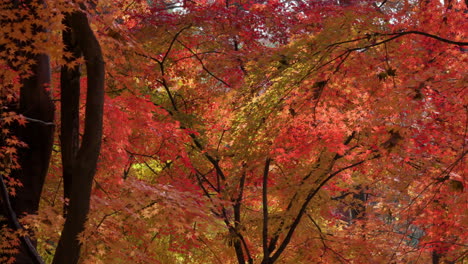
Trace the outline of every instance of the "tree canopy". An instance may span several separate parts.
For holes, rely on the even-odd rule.
[[[134,0],[68,1],[17,0],[1,2],[0,57],[0,139],[0,205],[0,263],[81,263],[264,263],[461,263],[467,256],[467,197],[466,160],[468,138],[467,63],[466,1],[400,0],[311,0],[189,0]]]

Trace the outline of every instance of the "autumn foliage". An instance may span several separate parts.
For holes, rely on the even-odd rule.
[[[60,1],[19,1],[19,6],[1,4],[0,49],[0,125],[0,173],[10,198],[1,196],[0,263],[13,263],[24,250],[25,236],[37,244],[37,251],[46,263],[67,263],[67,249],[80,257],[80,263],[411,263],[463,263],[467,253],[467,191],[466,166],[468,122],[467,79],[466,3],[458,0],[385,1],[256,1],[252,0],[220,1],[115,1]],[[44,186],[25,185],[20,172],[31,166],[23,157],[32,148],[22,136],[31,126],[56,128],[45,132],[51,135],[50,161],[41,161],[48,171]],[[56,117],[47,121],[23,111],[24,94],[40,56],[50,56],[50,80],[37,91],[55,105]],[[90,47],[100,47],[105,65],[105,88],[102,123],[89,121],[99,108],[92,99],[98,89],[96,73],[101,61]],[[11,225],[6,200],[19,201],[32,187],[41,189],[39,208],[14,209],[21,225]],[[100,153],[96,173],[86,163],[91,154]],[[94,142],[102,128],[101,150]],[[81,227],[76,217],[86,219],[86,225]],[[75,87],[80,97],[68,93]],[[90,197],[84,190],[92,185]],[[69,227],[80,234],[65,232]]]

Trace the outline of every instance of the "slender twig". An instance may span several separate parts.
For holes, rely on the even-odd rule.
[[[313,224],[319,232],[320,239],[322,244],[324,248],[324,252],[322,255],[327,251],[325,250],[329,250],[333,253],[340,259],[341,259],[346,262],[349,263],[350,261],[344,257],[334,249],[327,245],[325,241],[328,240],[323,236],[325,235],[322,231],[322,230],[318,224],[311,216],[309,213],[306,213],[306,214],[308,218]],[[344,262],[339,261],[342,263]]]
[[[215,259],[216,259],[219,264],[223,264],[224,263],[212,249],[208,243],[201,238],[199,237],[197,237],[197,240],[201,241],[208,249],[213,255]]]
[[[392,33],[376,33],[376,35],[385,36],[392,36],[401,37],[405,35],[415,34],[417,35],[421,35],[426,37],[435,39],[442,42],[455,45],[464,46],[468,46],[468,42],[464,42],[451,40],[435,35],[428,33],[420,31],[416,31],[414,30],[412,31],[407,31]]]
[[[198,55],[198,53],[194,52],[191,48],[184,44],[182,41],[178,40],[176,41],[179,43],[191,53],[194,55],[194,56],[199,62],[203,69],[204,70],[211,76],[229,88],[231,87],[231,86],[219,77],[214,74],[207,68],[203,62],[203,61]]]
[[[378,4],[378,8],[380,8],[385,4],[386,4],[388,0],[384,0],[379,6]]]
[[[7,188],[2,175],[0,173],[0,191],[3,205],[7,214],[7,218],[9,221],[11,226],[15,231],[24,230],[19,222],[15,212],[12,207]],[[33,264],[45,264],[45,263],[37,251],[30,238],[28,235],[21,235],[20,239],[23,245],[27,251],[33,262]]]
[[[212,182],[207,179],[206,176],[206,175],[212,171],[211,169],[208,173],[204,174],[202,173],[197,169],[195,169],[196,173],[197,176],[202,177],[200,178],[210,186],[208,187],[211,187],[215,192],[220,193],[220,189],[215,187]]]
[[[26,120],[30,122],[33,122],[41,124],[47,126],[55,126],[54,122],[46,122],[42,120],[32,118],[24,116],[23,114],[22,117]]]
[[[171,51],[174,44],[178,39],[179,35],[185,30],[190,28],[191,26],[192,25],[187,25],[189,26],[184,27],[177,32],[172,39],[169,46],[162,59],[160,62],[160,64],[164,64],[164,63],[168,56],[170,52]]]

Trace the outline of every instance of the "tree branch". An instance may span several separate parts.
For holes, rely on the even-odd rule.
[[[302,205],[293,223],[292,223],[286,236],[275,253],[271,258],[272,262],[276,261],[285,249],[289,243],[293,235],[303,216],[306,211],[307,207],[310,202],[326,183],[343,171],[360,165],[367,161],[380,157],[381,156],[377,155],[367,160],[363,160],[337,170],[334,172],[329,174],[329,176],[324,179],[313,191],[309,193]]]
[[[23,228],[19,222],[15,213],[12,207],[7,189],[2,175],[0,173],[0,192],[2,203],[4,207],[4,211],[8,215],[6,215],[10,225],[12,229],[17,230],[15,231],[23,230]],[[45,264],[41,257],[38,253],[29,236],[25,235],[20,235],[20,239],[22,243],[25,247],[34,264]]]
[[[211,72],[211,71],[207,69],[202,60],[198,55],[199,54],[195,52],[182,42],[179,40],[177,40],[179,43],[191,53],[192,53],[194,57],[198,60],[203,69],[204,70],[211,76],[217,80],[222,83],[226,86],[230,88],[231,86],[223,80]]]
[[[162,65],[163,65],[169,54],[172,49],[173,46],[176,41],[178,41],[178,38],[181,33],[185,30],[191,27],[191,25],[187,25],[189,26],[184,27],[181,29],[176,33],[171,41],[169,46],[165,54],[162,59],[159,63]]]
[[[263,175],[263,185],[262,196],[263,218],[263,227],[262,232],[263,250],[264,260],[268,261],[270,253],[269,254],[268,239],[268,206],[268,196],[267,198],[268,192],[267,188],[268,184],[268,177],[271,159],[267,157],[265,164]]]
[[[23,114],[22,117],[26,120],[30,122],[34,122],[39,123],[46,126],[55,126],[54,122],[46,122],[42,120],[32,118],[24,116]]]
[[[239,226],[241,218],[240,215],[241,208],[243,197],[244,186],[245,186],[246,173],[244,172],[241,177],[239,184],[239,193],[237,198],[235,201],[234,205],[234,209],[235,227],[237,228]]]
[[[468,46],[468,42],[464,42],[451,40],[435,35],[428,33],[420,31],[416,31],[412,30],[414,31],[408,31],[393,33],[376,33],[376,35],[387,36],[392,36],[401,37],[405,35],[413,34],[420,35],[430,38],[432,38],[445,43],[462,46]]]

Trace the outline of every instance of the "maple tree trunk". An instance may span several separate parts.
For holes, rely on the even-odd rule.
[[[14,229],[20,228],[17,222],[16,216],[20,216],[26,214],[36,214],[39,206],[42,189],[48,169],[53,143],[54,127],[53,122],[55,109],[49,94],[48,87],[50,80],[50,75],[49,56],[42,54],[31,56],[34,60],[33,71],[33,75],[27,79],[22,81],[22,87],[20,93],[20,101],[18,113],[23,115],[30,121],[23,127],[17,125],[15,133],[21,141],[27,144],[27,147],[18,150],[18,159],[21,169],[12,171],[10,176],[19,180],[23,186],[18,188],[17,195],[9,198],[11,202],[11,208],[14,212],[4,212],[3,215],[9,215],[10,226]],[[38,263],[36,252],[25,244],[23,239],[19,249],[19,253],[15,255],[16,261],[15,263],[20,264]],[[4,211],[9,209],[4,206]],[[36,244],[33,238],[32,243]]]
[[[22,228],[18,221],[17,217],[27,214],[36,214],[38,210],[41,194],[48,168],[52,150],[54,131],[54,122],[55,107],[50,95],[49,87],[51,79],[49,56],[45,54],[36,54],[24,52],[17,53],[31,60],[31,75],[21,80],[21,84],[19,100],[19,105],[10,109],[27,118],[28,122],[25,126],[16,125],[12,127],[13,132],[22,142],[26,143],[28,147],[17,149],[18,163],[22,169],[12,171],[10,177],[19,180],[23,186],[17,188],[17,195],[13,196],[7,194],[5,186],[2,178],[2,215],[6,216],[10,227],[16,230]],[[36,241],[27,237],[21,237],[21,242],[18,253],[14,256],[17,264],[43,263],[34,247]],[[22,3],[28,7],[28,11],[33,17],[37,16],[35,7],[29,0]],[[36,26],[33,30],[33,36],[44,29]],[[24,47],[31,44],[29,42],[17,43],[17,47]],[[11,20],[6,22],[15,24],[23,22],[23,18],[16,21]],[[19,8],[14,0],[12,8]],[[18,70],[15,66],[9,65],[14,69]],[[42,4],[42,0],[37,3]]]
[[[53,262],[55,264],[75,264],[79,260],[81,244],[78,235],[83,231],[89,210],[91,191],[101,144],[104,91],[104,64],[100,45],[90,27],[86,14],[82,12],[77,11],[66,15],[66,23],[71,31],[64,35],[65,41],[69,36],[76,40],[77,46],[83,54],[86,63],[87,73],[87,91],[84,133],[80,147],[75,157],[74,150],[77,145],[77,120],[70,121],[65,128],[65,137],[61,145],[67,147],[67,151],[64,155],[70,155],[67,172],[71,173],[63,176],[68,178],[64,188],[68,193],[70,200],[68,208],[66,221],[56,251]],[[71,94],[79,92],[79,80],[76,70],[72,70],[62,78],[62,86],[66,93],[64,99],[72,101]],[[76,101],[71,105],[63,105],[73,109],[67,109],[73,119],[77,118],[78,105]]]
[[[31,121],[24,127],[18,127],[17,135],[19,136],[20,140],[26,143],[29,147],[19,150],[19,163],[22,169],[13,172],[12,176],[20,180],[23,186],[18,192],[17,197],[11,197],[12,205],[14,211],[17,215],[30,214],[36,214],[39,206],[42,189],[48,169],[53,143],[54,128],[53,123],[55,110],[54,105],[49,95],[48,88],[50,81],[50,73],[49,56],[42,54],[35,57],[34,76],[23,81],[23,85],[20,94],[20,103],[19,112],[31,120],[39,120],[45,123]],[[22,247],[19,254],[16,258],[16,263],[32,263],[27,256],[31,253]]]
[[[64,191],[65,204],[64,205],[64,215],[65,217],[68,209],[68,202],[70,198],[72,184],[73,166],[79,147],[79,115],[80,81],[81,72],[78,65],[71,67],[64,65],[61,70],[61,77],[60,81],[61,87],[61,128],[60,135],[61,149]],[[81,56],[81,52],[76,41],[76,38],[70,28],[70,19],[64,19],[63,23],[67,28],[63,31],[62,36],[66,52],[70,52],[73,56],[64,58],[69,64]]]
[[[20,94],[20,103],[19,112],[30,120],[24,127],[18,127],[18,134],[20,139],[28,145],[28,147],[20,150],[19,158],[22,169],[13,173],[22,182],[24,190],[16,197],[12,198],[12,204],[14,209],[17,214],[34,214],[37,212],[42,189],[49,164],[52,149],[54,128],[53,124],[55,108],[48,91],[48,86],[50,82],[50,73],[49,57],[43,54],[35,56],[34,76],[23,81],[23,85]],[[31,121],[31,120],[39,120],[46,123]]]
[[[440,260],[440,254],[439,254],[435,251],[433,251],[432,254],[432,264],[439,264]]]

